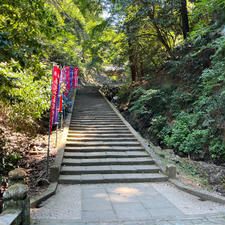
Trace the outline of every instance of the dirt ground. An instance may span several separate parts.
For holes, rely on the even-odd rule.
[[[13,165],[7,163],[8,166],[0,165],[2,169],[0,172],[0,213],[1,213],[3,201],[3,194],[8,185],[7,174],[8,171],[14,168],[22,168],[27,172],[27,176],[25,181],[29,187],[29,193],[31,197],[38,194],[45,190],[48,186],[48,182],[46,179],[47,152],[48,146],[48,133],[47,128],[45,134],[38,134],[34,137],[31,137],[24,133],[17,132],[12,129],[8,127],[0,120],[0,131],[1,129],[0,139],[4,140],[4,144],[3,151],[16,154],[18,158],[14,160],[11,159],[13,163]],[[56,131],[53,131],[51,135],[50,144],[50,165],[54,160],[56,153]],[[58,130],[58,136],[63,131]],[[1,163],[3,164],[1,159]]]

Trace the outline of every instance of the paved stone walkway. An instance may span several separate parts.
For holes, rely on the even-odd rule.
[[[178,190],[169,183],[132,183],[128,184],[111,184],[79,185],[60,185],[57,194],[45,202],[41,208],[32,210],[33,224],[40,225],[73,225],[104,225],[179,225],[211,225],[216,224],[225,225],[225,206],[221,204],[200,200],[196,197]]]

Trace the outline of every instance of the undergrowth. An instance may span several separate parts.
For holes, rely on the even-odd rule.
[[[50,82],[51,72],[45,64],[40,65],[42,72],[46,74],[38,79],[37,74],[34,75],[33,71],[28,69],[23,69],[18,62],[12,61],[7,63],[0,63],[0,97],[1,113],[7,120],[8,125],[12,127],[17,131],[21,131],[26,132],[30,134],[35,133],[36,124],[35,121],[40,118],[45,111],[49,109],[50,105],[50,89],[51,87]]]
[[[163,83],[159,85],[154,84],[153,79],[149,79],[147,87],[133,87],[133,89],[125,86],[121,88],[118,94],[119,104],[125,102],[129,102],[129,108],[128,112],[131,116],[136,126],[140,129],[145,129],[153,142],[165,147],[173,148],[178,155],[189,157],[196,160],[203,160],[212,161],[216,163],[225,163],[225,144],[224,140],[225,126],[225,55],[225,36],[216,35],[213,39],[212,34],[208,33],[201,37],[197,37],[189,41],[188,45],[193,47],[189,51],[179,49],[179,60],[175,61],[170,61],[163,70],[165,76],[173,77],[174,84],[168,84]],[[157,77],[157,74],[152,73],[152,78]]]

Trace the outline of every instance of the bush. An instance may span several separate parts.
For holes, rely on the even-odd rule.
[[[149,126],[148,130],[152,136],[153,135],[158,141],[158,143],[163,144],[164,144],[163,139],[164,141],[164,136],[168,134],[170,131],[168,124],[167,125],[168,118],[164,116],[160,115],[158,116],[153,117],[150,123],[150,128]]]
[[[45,76],[38,78],[34,75],[32,71],[28,69],[22,69],[20,65],[16,62],[13,61],[9,63],[0,63],[0,76],[5,82],[0,84],[0,100],[4,106],[8,111],[8,116],[11,122],[17,130],[21,130],[26,129],[33,126],[33,121],[40,118],[43,112],[50,107],[50,95],[51,87],[50,83],[51,71],[47,69],[46,65],[42,65],[42,71],[45,70]]]
[[[131,90],[128,85],[123,85],[120,89],[118,93],[117,94],[118,98],[117,100],[119,104],[126,103],[128,103],[130,101],[131,91]]]
[[[14,169],[17,163],[22,157],[21,158],[20,154],[13,150],[14,151],[8,151],[4,149],[5,144],[5,140],[3,134],[4,133],[2,129],[0,129],[0,183],[1,183],[1,178],[3,181],[3,177],[1,177],[2,176],[6,176],[10,170]]]
[[[142,115],[146,114],[151,115],[152,118],[155,115],[159,115],[167,109],[167,103],[169,98],[168,91],[163,89],[162,90],[158,89],[152,89],[146,90],[139,88],[141,89],[136,90],[135,94],[134,95],[134,99],[132,99],[131,103],[131,107],[129,111],[131,112],[135,111],[137,114]]]
[[[202,152],[202,144],[204,144],[205,143],[208,132],[209,131],[205,130],[198,129],[198,125],[201,119],[201,113],[195,114],[189,114],[185,112],[181,112],[178,116],[176,120],[173,121],[172,129],[171,132],[171,136],[167,135],[164,140],[167,145],[176,149],[180,155],[197,155]]]
[[[214,137],[210,142],[209,150],[210,156],[213,159],[217,160],[219,162],[224,162],[225,160],[225,144],[221,137]]]
[[[171,96],[170,99],[171,104],[170,105],[170,110],[171,114],[175,116],[181,111],[186,109],[189,104],[193,101],[193,96],[189,93],[184,91],[179,88],[178,88],[173,91]]]

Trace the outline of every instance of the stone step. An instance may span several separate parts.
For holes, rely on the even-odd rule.
[[[116,133],[119,131],[128,132],[130,131],[126,128],[128,127],[107,127],[109,128],[105,127],[80,127],[76,126],[76,127],[71,126],[70,125],[69,130],[74,130],[86,132],[89,131],[102,131],[106,132],[108,131],[112,132],[112,130],[115,134]]]
[[[95,137],[100,138],[100,137],[107,138],[112,138],[110,137],[115,138],[117,137],[121,138],[125,137],[126,138],[130,137],[134,137],[131,133],[125,134],[103,134],[99,133],[101,134],[95,133],[97,134],[86,133],[88,134],[82,133],[69,133],[67,137],[74,138],[78,138],[76,137],[82,138],[80,137],[89,138],[97,138]]]
[[[127,129],[119,130],[109,129],[111,130],[99,130],[101,129],[95,130],[80,130],[76,129],[78,130],[74,129],[76,130],[69,130],[69,132],[67,133],[72,134],[76,133],[80,134],[78,133],[87,134],[130,134],[130,133]]]
[[[106,120],[71,120],[71,123],[75,123],[84,124],[82,123],[87,124],[104,124],[113,123],[117,123],[124,124],[121,120],[117,119],[119,120],[104,119]]]
[[[143,151],[132,151],[114,152],[109,152],[105,151],[103,152],[81,152],[83,153],[77,152],[65,152],[64,154],[64,158],[84,159],[92,159],[99,158],[97,159],[106,158],[132,158],[145,157],[149,156],[148,153],[147,153]]]
[[[111,117],[105,116],[87,116],[89,115],[83,116],[75,115],[71,117],[71,120],[121,120],[117,117],[119,116],[114,115],[116,116],[109,116]]]
[[[79,146],[83,147],[88,146],[107,146],[105,147],[110,146],[128,146],[126,147],[135,146],[140,146],[140,143],[136,141],[125,141],[115,142],[117,141],[113,142],[97,141],[85,142],[79,141],[81,142],[73,142],[71,141],[66,143],[66,146]]]
[[[114,165],[153,165],[154,163],[154,161],[149,157],[145,157],[141,158],[142,157],[134,159],[135,158],[107,158],[99,159],[101,158],[91,159],[82,159],[64,158],[62,165],[69,166],[95,166]]]
[[[154,182],[167,181],[167,176],[160,174],[160,168],[156,166],[154,161],[147,152],[141,145],[129,129],[111,108],[98,92],[85,88],[78,90],[75,106],[76,106],[73,112],[67,138],[59,180],[59,183],[66,184],[110,183],[121,182]]]
[[[115,112],[112,111],[108,112],[97,112],[91,111],[93,112],[84,111],[86,112],[75,112],[71,115],[74,116],[107,116],[109,117],[117,115],[115,113]]]
[[[140,173],[135,173],[131,174],[104,174],[74,175],[60,175],[59,179],[59,183],[62,184],[89,184],[108,183],[124,183],[153,182],[164,182],[168,180],[168,177],[161,174],[149,173],[142,174]]]
[[[66,146],[65,151],[66,152],[98,152],[106,152],[104,151],[111,152],[122,152],[127,151],[131,152],[136,151],[146,151],[140,146],[133,147],[115,146],[101,146],[95,147],[97,146],[80,147],[74,147]]]
[[[64,175],[72,175],[91,174],[99,174],[97,173],[104,174],[108,174],[127,173],[157,173],[160,171],[159,167],[158,167],[154,165],[107,165],[105,166],[62,166],[61,170],[61,174]]]
[[[119,138],[121,137],[114,137],[116,138],[112,137],[68,137],[67,140],[69,142],[75,142],[86,141],[84,142],[102,141],[107,142],[114,141],[118,142],[119,141],[136,141],[136,138],[132,137],[125,137]]]
[[[100,110],[99,107],[91,106],[93,107],[81,107],[84,109],[80,109],[74,110],[77,112],[90,113],[94,113],[98,112],[102,113],[100,112],[104,113],[109,112],[109,113],[113,112],[111,108],[106,104],[108,103],[103,103],[106,108],[104,109],[101,108]],[[102,106],[103,108],[103,105]]]
[[[114,129],[119,129],[117,128],[121,129],[128,128],[124,125],[118,124],[119,125],[113,124],[106,124],[108,125],[104,124],[106,125],[100,124],[95,124],[89,125],[91,124],[87,125],[89,124],[84,125],[86,124],[77,124],[71,123],[70,125],[70,129],[71,127],[74,128],[79,128],[90,129],[94,128],[107,129],[113,128]]]
[[[104,112],[102,113],[107,112],[113,112],[112,110],[107,103],[102,103],[104,104],[100,106],[102,108],[98,108],[100,107],[98,106],[96,107],[95,105],[93,106],[86,107],[82,105],[81,104],[82,109],[80,109],[77,107],[75,111],[78,112],[90,113],[94,112],[92,113],[100,112]],[[102,107],[105,107],[104,110]]]
[[[110,115],[110,117],[105,117],[101,118],[97,117],[98,118],[94,117],[90,118],[89,116],[89,118],[87,117],[83,118],[85,117],[81,118],[83,117],[77,118],[79,117],[73,117],[71,120],[71,121],[76,122],[95,122],[93,121],[100,122],[121,122],[121,119],[118,117],[113,117],[113,119]]]
[[[112,123],[116,122],[120,122],[122,123],[122,122],[119,118],[117,119],[106,118],[104,119],[75,119],[77,118],[73,119],[72,118],[71,122],[83,123],[83,122],[87,123],[91,122],[90,123],[94,122],[92,123],[96,122],[97,123],[114,122]]]
[[[77,123],[71,122],[70,126],[79,126],[88,127],[86,126],[91,127],[97,127],[95,126],[100,127],[127,127],[121,122],[103,122],[105,123],[101,122],[102,123],[96,122],[91,122],[93,123],[89,122],[85,123],[85,122],[80,123],[76,122]]]

